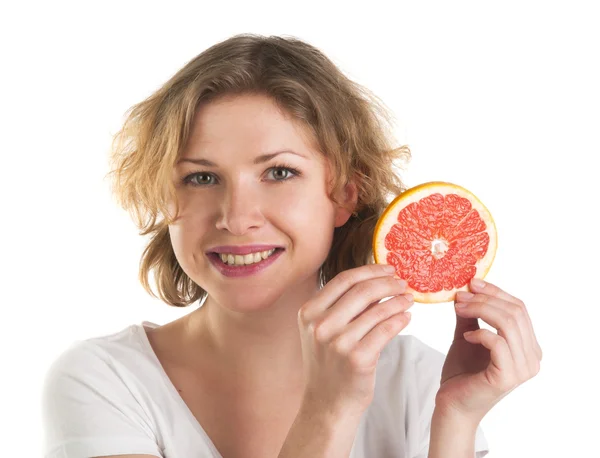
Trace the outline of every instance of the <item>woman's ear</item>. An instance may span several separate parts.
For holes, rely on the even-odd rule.
[[[338,196],[338,203],[335,214],[335,227],[341,227],[346,223],[355,210],[358,202],[358,187],[354,179],[350,179]]]

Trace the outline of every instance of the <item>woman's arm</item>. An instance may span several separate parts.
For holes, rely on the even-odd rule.
[[[436,408],[432,417],[429,451],[428,458],[473,458],[475,455],[475,438],[478,425],[461,418],[455,417]]]
[[[329,415],[318,406],[312,407],[306,404],[300,409],[277,458],[348,458],[350,454],[360,421],[360,415],[350,415],[343,417]]]

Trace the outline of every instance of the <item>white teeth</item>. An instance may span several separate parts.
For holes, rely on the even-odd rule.
[[[241,255],[225,254],[223,253],[219,254],[222,261],[227,264],[232,265],[240,266],[252,264],[259,262],[265,259],[274,253],[275,249],[265,251],[252,253],[253,254]]]

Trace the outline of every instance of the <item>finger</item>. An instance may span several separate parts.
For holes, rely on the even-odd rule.
[[[375,301],[367,306],[364,310],[364,311],[354,317],[351,321],[355,320],[356,319],[361,316],[369,310],[376,306],[376,305],[380,304],[380,301]]]
[[[538,360],[538,362],[542,360],[543,356],[543,352],[540,345],[538,341],[530,318],[528,314],[528,316],[529,322],[533,340],[534,344],[534,350]]]
[[[395,275],[395,271],[387,265],[379,264],[371,264],[342,272],[336,276],[329,282],[310,300],[301,308],[299,312],[300,318],[304,323],[308,323],[320,315],[333,304],[337,302],[347,291],[355,285],[366,280],[382,277],[391,277]]]
[[[462,316],[457,313],[456,316],[456,322],[454,334],[454,340],[459,340],[464,338],[464,333],[475,330],[480,329],[478,318],[474,317],[466,317]],[[455,298],[455,305],[460,302],[466,302],[475,295],[471,293],[462,291],[459,291]]]
[[[315,337],[322,342],[326,342],[343,332],[344,328],[358,315],[375,302],[378,302],[387,297],[394,297],[406,292],[407,282],[404,280],[397,280],[391,277],[380,277],[367,280],[355,285],[347,292],[334,304],[315,320],[314,329]],[[376,304],[371,308],[378,308],[380,304]]]
[[[521,300],[515,297],[504,291],[495,285],[491,283],[485,281],[481,279],[475,279],[475,278],[471,280],[469,288],[474,294],[481,293],[489,296],[496,297],[503,300],[516,304],[524,304]]]
[[[527,353],[533,348],[532,336],[530,322],[525,305],[520,300],[512,301],[500,298],[498,294],[496,296],[488,294],[488,291],[474,294],[469,292],[459,291],[456,295],[456,302],[486,302],[491,305],[499,307],[503,310],[515,316],[521,335],[523,342],[523,347]],[[507,295],[508,297],[515,297]],[[492,292],[490,287],[490,292]],[[506,297],[506,295],[501,296]]]
[[[531,319],[529,312],[527,308],[523,302],[522,308],[522,312],[525,317],[527,331],[526,334],[528,337],[529,347],[535,356],[535,359],[539,362],[542,358],[542,351],[536,336]]]
[[[520,351],[523,355],[523,360],[515,356],[515,362],[519,376],[524,380],[528,379],[535,375],[539,372],[539,366],[540,358],[536,347],[539,347],[532,329],[526,307],[520,300],[513,302],[505,301],[483,293],[476,294],[470,298],[466,298],[471,293],[465,292],[458,292],[456,297],[459,302],[465,300],[469,302],[486,302],[493,306],[498,306],[514,318],[517,324],[521,338],[521,346]],[[516,355],[514,347],[515,341],[508,339],[511,350]]]
[[[525,356],[522,338],[517,316],[507,310],[509,306],[516,307],[516,306],[505,301],[497,298],[481,295],[475,295],[471,301],[467,302],[458,302],[456,305],[456,313],[466,318],[479,318],[498,330],[498,335],[505,338],[513,358],[514,364],[521,370],[528,367],[528,362]],[[466,304],[462,308],[461,304]]]
[[[381,300],[378,300],[370,304],[362,311],[353,317],[350,321],[350,323],[357,319],[361,316],[365,314],[366,312],[379,305],[382,304]],[[403,293],[399,296],[394,297],[398,297],[402,296],[407,300],[413,305],[414,303],[414,299],[412,294],[407,294]],[[329,309],[330,311],[333,307]]]
[[[489,372],[494,379],[488,381],[492,383],[502,391],[507,391],[513,388],[515,384],[514,365],[510,349],[506,340],[501,336],[487,329],[480,329],[475,331],[465,333],[464,337],[467,342],[474,344],[480,344],[490,351],[490,365]]]
[[[523,333],[529,336],[526,345],[532,348],[538,360],[541,360],[542,356],[542,351],[537,340],[529,314],[526,309],[524,302],[518,298],[509,294],[493,284],[480,279],[472,279],[470,285],[470,290],[474,293],[482,293],[502,299],[515,304],[525,309],[526,320],[528,328],[527,334],[523,328]]]
[[[364,312],[353,321],[345,327],[343,331],[336,339],[341,346],[346,349],[351,349],[372,330],[375,326],[396,314],[404,312],[413,305],[413,301],[405,295],[400,295],[378,304],[370,310]]]
[[[410,321],[410,312],[404,312],[392,316],[386,320],[380,323],[367,333],[364,338],[357,343],[348,354],[351,363],[355,369],[360,369],[369,370],[375,367],[382,351],[385,346],[407,326]],[[335,345],[341,347],[341,351],[346,350],[347,341],[343,340],[339,342],[336,340]]]
[[[539,372],[540,363],[542,356],[541,349],[535,335],[529,314],[525,305],[515,305],[515,312],[518,316],[518,320],[521,330],[524,346],[526,359],[527,359],[530,375],[531,377],[535,375]]]
[[[508,311],[515,316],[520,329],[523,342],[524,353],[531,376],[535,375],[539,370],[539,363],[541,359],[541,349],[537,341],[526,306],[523,304],[509,304]]]
[[[462,339],[465,332],[473,331],[481,328],[477,318],[472,318],[460,316],[459,314],[456,314],[456,321],[454,335],[454,340],[458,340]]]

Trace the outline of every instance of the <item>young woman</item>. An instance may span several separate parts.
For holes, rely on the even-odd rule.
[[[482,418],[506,393],[538,372],[541,355],[524,303],[490,283],[471,283],[472,298],[466,293],[458,296],[456,337],[446,357],[410,335],[398,335],[409,324],[412,299],[390,266],[372,264],[371,239],[376,221],[392,197],[406,190],[392,168],[394,160],[411,155],[407,147],[393,148],[385,110],[368,91],[347,79],[328,58],[309,44],[291,38],[239,35],[212,46],[188,63],[148,99],[134,106],[115,140],[113,156],[115,194],[150,241],[141,259],[140,280],[149,293],[151,272],[160,298],[169,306],[184,307],[200,300],[200,307],[164,326],[144,321],[112,334],[76,342],[54,362],[43,387],[47,458],[103,456],[188,458],[397,457],[417,458],[485,456],[488,447],[479,425]],[[498,334],[478,328],[478,317],[498,329]]]

